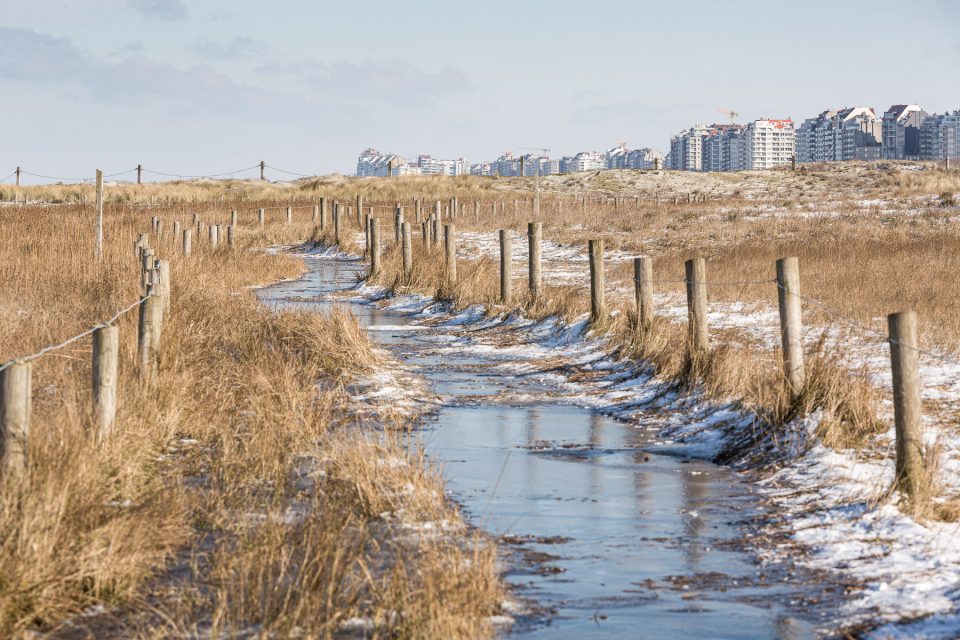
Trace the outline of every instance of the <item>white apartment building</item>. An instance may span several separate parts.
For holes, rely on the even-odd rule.
[[[566,169],[568,172],[593,171],[601,170],[606,168],[606,157],[603,152],[587,151],[576,153],[568,164]]]
[[[790,164],[796,152],[796,135],[793,121],[789,119],[759,119],[747,125],[744,132],[746,150],[746,169],[754,170],[767,169]]]

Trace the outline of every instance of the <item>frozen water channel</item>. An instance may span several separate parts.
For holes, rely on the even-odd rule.
[[[750,541],[765,507],[749,486],[749,477],[709,462],[667,453],[657,445],[656,428],[621,422],[560,398],[564,374],[524,375],[528,352],[499,346],[496,337],[479,327],[433,320],[408,310],[387,308],[360,296],[339,294],[356,286],[365,266],[342,256],[308,259],[310,271],[298,281],[280,283],[259,292],[265,304],[323,310],[334,304],[347,304],[376,341],[417,374],[424,376],[443,402],[423,420],[421,438],[431,458],[443,467],[451,494],[472,524],[502,539],[509,581],[518,599],[532,603],[535,614],[521,616],[507,634],[551,638],[615,637],[686,638],[804,638],[816,636],[815,623],[826,603],[811,596],[810,580],[791,568],[757,562]]]

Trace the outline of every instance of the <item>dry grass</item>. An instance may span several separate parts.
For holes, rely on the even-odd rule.
[[[297,241],[316,233],[305,211],[297,210],[298,223],[251,228],[255,213],[243,211],[235,250],[211,250],[198,239],[191,259],[180,259],[172,239],[158,243],[157,254],[171,258],[174,309],[164,324],[159,383],[152,390],[135,383],[135,313],[121,319],[120,408],[115,432],[102,443],[93,436],[89,389],[89,342],[82,341],[35,362],[29,476],[25,486],[6,480],[0,489],[0,636],[19,636],[35,628],[72,638],[79,630],[100,637],[157,637],[211,631],[219,636],[253,633],[328,635],[346,618],[360,616],[373,620],[372,634],[405,637],[479,637],[489,634],[488,618],[501,598],[492,545],[469,536],[432,537],[420,534],[407,523],[462,520],[445,498],[439,479],[407,445],[383,431],[357,432],[342,385],[370,372],[379,363],[363,331],[349,314],[272,313],[262,307],[245,288],[300,274],[300,261],[251,250],[258,246]],[[90,208],[0,209],[5,241],[0,247],[0,360],[24,355],[90,327],[140,296],[132,243],[154,214],[189,225],[192,208],[218,210],[200,216],[210,222],[225,222],[230,213],[212,204],[134,212],[120,204],[108,208],[105,260],[94,262]],[[106,607],[99,615],[75,617],[95,604]],[[384,513],[404,513],[405,520],[384,517]],[[382,460],[401,460],[397,467],[379,464]]]

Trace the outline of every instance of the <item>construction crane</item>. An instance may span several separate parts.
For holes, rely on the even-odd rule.
[[[539,220],[540,208],[540,175],[541,171],[539,161],[536,166],[535,177],[534,217]],[[545,148],[534,148],[520,147],[521,150],[534,151],[538,152],[541,157],[547,157],[551,149]]]
[[[736,112],[732,110],[722,108],[718,108],[715,110],[719,113],[723,113],[727,115],[730,119],[730,124],[736,124],[736,118],[742,114]]]

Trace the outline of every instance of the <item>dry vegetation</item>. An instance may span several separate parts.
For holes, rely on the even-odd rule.
[[[379,358],[350,314],[272,313],[261,306],[247,288],[300,274],[300,260],[255,251],[260,246],[306,239],[314,232],[311,223],[269,225],[264,233],[252,228],[253,213],[244,211],[236,249],[211,251],[198,240],[193,257],[181,259],[173,240],[153,241],[159,256],[171,258],[174,308],[164,324],[159,383],[153,389],[139,384],[135,375],[136,311],[121,319],[120,403],[116,429],[102,442],[91,432],[89,338],[34,362],[29,472],[25,483],[0,479],[0,637],[19,637],[38,631],[57,637],[170,637],[178,634],[328,636],[350,618],[367,620],[366,634],[406,637],[477,637],[489,634],[489,620],[501,597],[493,546],[463,530],[460,517],[445,499],[440,477],[405,442],[393,436],[395,424],[359,429],[342,386],[371,372]],[[137,234],[148,229],[151,214],[190,225],[189,208],[165,205],[145,213],[114,204],[106,210],[106,255],[101,263],[93,259],[91,207],[13,207],[0,210],[0,326],[0,361],[28,354],[88,328],[139,298],[139,270],[132,249]],[[462,528],[452,536],[419,535],[416,523],[444,520]],[[225,221],[228,213],[201,213],[207,222]]]
[[[369,371],[378,358],[349,315],[269,314],[244,288],[300,273],[297,260],[248,251],[256,246],[304,239],[314,232],[311,224],[270,225],[264,234],[250,229],[256,206],[312,205],[320,195],[349,204],[362,192],[390,237],[393,202],[410,203],[457,197],[468,206],[458,230],[523,229],[531,214],[532,179],[444,178],[359,179],[336,177],[279,184],[221,181],[109,187],[107,255],[101,264],[92,260],[91,215],[92,188],[60,186],[4,190],[0,197],[38,202],[0,210],[0,360],[25,354],[87,328],[139,296],[132,243],[152,215],[188,222],[192,210],[217,209],[203,218],[224,223],[231,208],[242,209],[239,247],[172,261],[175,309],[165,330],[159,387],[149,392],[133,382],[134,319],[122,319],[121,425],[107,442],[97,443],[90,433],[87,344],[82,342],[36,363],[30,476],[23,488],[4,483],[0,500],[0,635],[43,629],[66,635],[85,625],[103,634],[157,636],[204,631],[326,635],[353,616],[367,616],[378,632],[410,637],[476,637],[490,632],[487,620],[500,594],[492,547],[463,537],[422,538],[380,514],[405,511],[417,519],[459,521],[424,462],[382,431],[357,432],[340,385]],[[543,179],[544,240],[584,246],[588,238],[603,237],[609,250],[654,256],[658,291],[681,295],[682,261],[705,255],[709,281],[773,280],[776,257],[800,256],[802,291],[847,317],[882,332],[885,313],[909,307],[919,311],[923,346],[954,349],[960,346],[955,222],[960,175],[925,166],[847,164],[774,172],[700,176],[662,172],[607,172]],[[778,428],[798,413],[820,407],[825,412],[821,435],[833,446],[860,446],[877,431],[878,392],[821,342],[810,350],[808,390],[792,399],[779,373],[778,354],[734,333],[714,338],[718,346],[707,360],[686,359],[684,327],[659,318],[645,335],[632,330],[633,300],[623,293],[611,297],[617,314],[598,327],[615,336],[624,357],[645,358],[679,385],[698,385],[716,398],[736,398],[758,414],[764,427],[737,444],[740,451],[775,448]],[[380,282],[498,311],[497,266],[494,260],[461,261],[458,287],[446,283],[438,250],[428,260],[417,242],[412,281],[399,280],[400,255],[387,248]],[[515,304],[530,315],[574,317],[588,310],[583,284],[547,284],[542,299],[531,300],[522,282],[514,282]],[[710,300],[776,305],[772,283],[709,287]],[[809,303],[803,311],[809,326],[838,327],[837,316]],[[608,287],[631,292],[629,264],[608,267]],[[75,614],[100,603],[105,609],[86,619]],[[472,200],[483,203],[482,215],[474,220]],[[508,203],[493,215],[491,202]],[[376,465],[386,457],[404,464]],[[344,228],[356,233],[351,214]],[[172,243],[158,252],[174,256]]]

